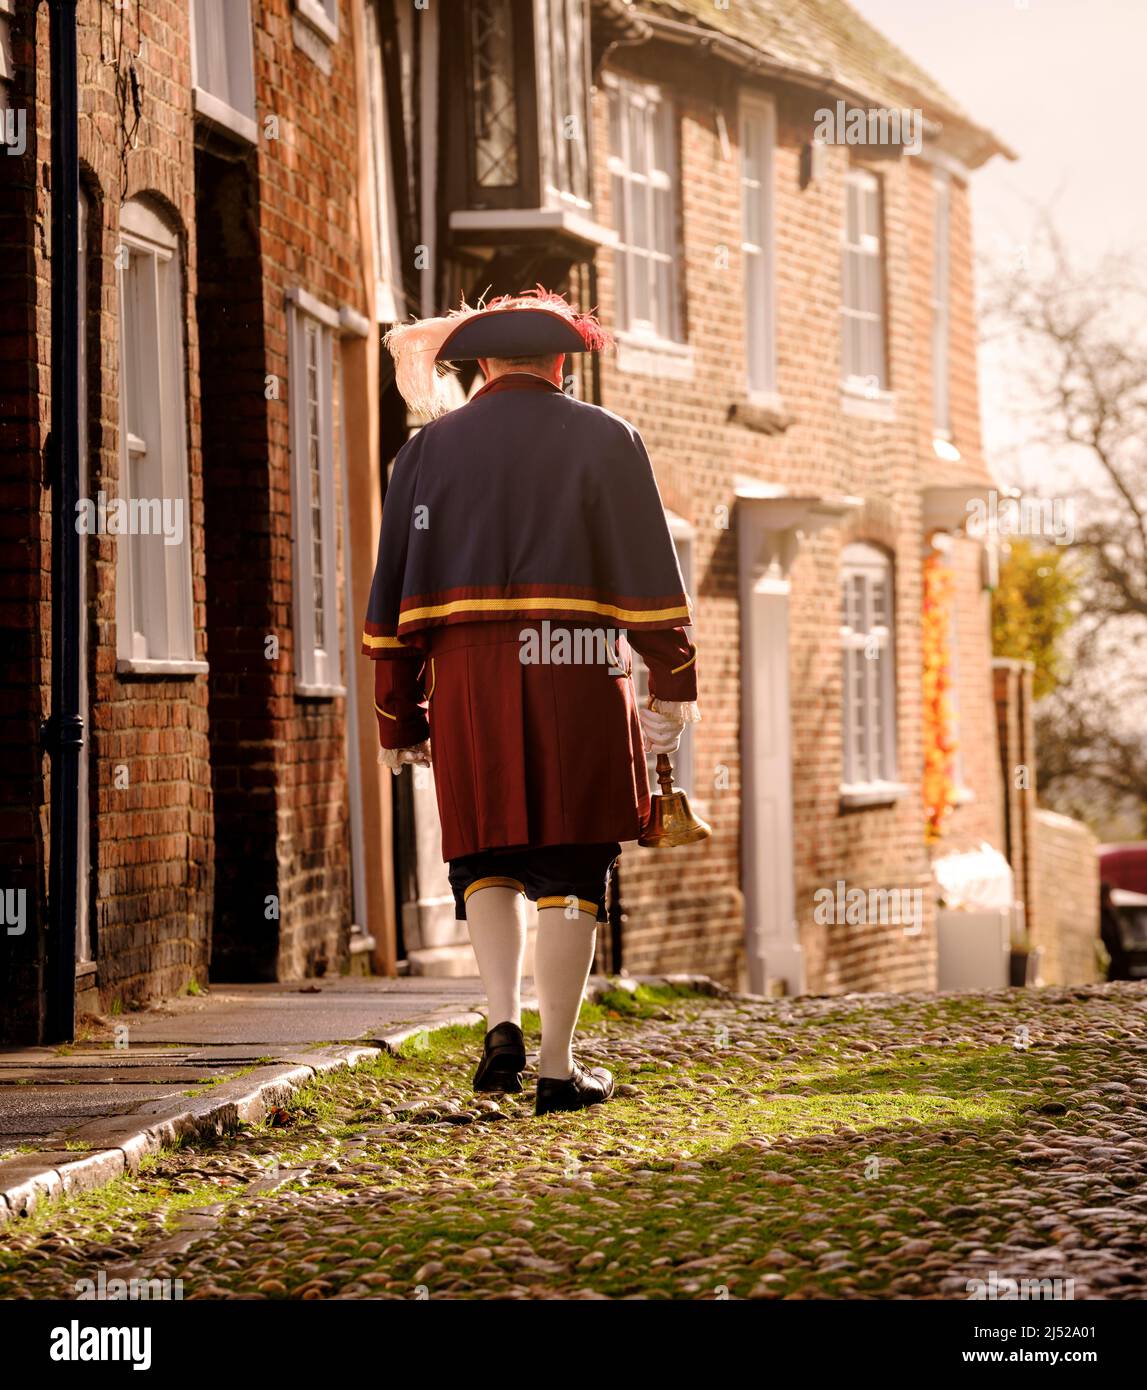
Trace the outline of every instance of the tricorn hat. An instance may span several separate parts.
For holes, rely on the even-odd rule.
[[[565,299],[540,287],[519,295],[505,295],[473,308],[465,303],[447,315],[396,326],[387,333],[384,343],[395,359],[398,390],[411,407],[430,419],[445,412],[449,401],[435,363],[490,358],[522,358],[601,350],[611,339],[592,314],[578,313]]]
[[[504,307],[490,307],[458,319],[436,353],[436,361],[458,361],[482,358],[518,358],[582,352],[593,350],[573,318],[549,308],[515,305]]]

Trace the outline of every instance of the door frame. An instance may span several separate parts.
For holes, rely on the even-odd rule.
[[[748,986],[751,993],[801,994],[806,986],[795,893],[792,781],[792,716],[789,685],[790,644],[789,639],[790,572],[804,537],[838,523],[863,505],[861,498],[793,495],[777,485],[740,479],[737,488],[738,591],[741,635],[741,838]]]

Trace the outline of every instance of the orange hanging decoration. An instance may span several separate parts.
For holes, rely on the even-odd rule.
[[[939,554],[931,554],[924,561],[922,627],[924,756],[923,796],[926,816],[926,841],[931,844],[939,840],[945,823],[957,799],[953,773],[956,742],[954,737],[949,646],[953,597],[953,576]]]

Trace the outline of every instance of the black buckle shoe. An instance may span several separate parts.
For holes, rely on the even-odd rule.
[[[605,1067],[585,1068],[574,1060],[572,1076],[566,1080],[540,1077],[537,1086],[535,1115],[540,1116],[548,1113],[574,1111],[607,1101],[614,1091],[614,1080],[612,1075]]]
[[[522,1088],[522,1075],[526,1061],[524,1038],[521,1028],[508,1021],[499,1024],[485,1034],[484,1053],[474,1077],[473,1088],[479,1092],[520,1092]]]

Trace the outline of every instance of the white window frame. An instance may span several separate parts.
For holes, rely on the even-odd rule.
[[[339,601],[335,458],[334,354],[341,326],[339,314],[302,289],[288,291],[288,375],[292,501],[292,528],[296,694],[307,696],[344,695],[340,672]],[[317,542],[322,566],[322,612],[315,601],[315,514],[317,510],[322,533]],[[311,412],[309,349],[313,346],[315,374],[314,417]],[[317,448],[317,477],[313,470],[309,444],[313,431]]]
[[[857,801],[887,799],[904,791],[897,781],[897,715],[895,660],[895,569],[890,554],[867,542],[855,542],[845,546],[841,561],[842,729],[842,797]],[[877,621],[875,598],[878,586],[884,585],[883,621]],[[853,586],[859,584],[858,611],[852,605]],[[866,654],[874,648],[876,656]]]
[[[870,397],[883,395],[888,389],[884,260],[883,204],[881,179],[867,169],[853,167],[844,176],[844,204],[841,226],[841,355],[843,384],[847,390]],[[857,209],[857,234],[855,240],[849,240],[849,204],[854,197]],[[856,352],[849,351],[852,325],[856,325]],[[858,266],[864,270],[859,277],[855,272]]]
[[[675,115],[673,105],[658,87],[605,73],[601,79],[609,95],[611,114],[610,150],[607,165],[611,181],[614,226],[619,236],[614,252],[616,320],[620,331],[631,341],[678,346],[681,341],[680,296],[677,231],[678,203]],[[635,169],[630,144],[631,122],[628,114],[633,109],[651,114],[645,140],[645,172]],[[647,282],[651,315],[641,318],[634,310],[634,291],[639,267]],[[632,211],[638,197],[645,202],[646,236],[644,245],[628,240],[634,226]],[[657,230],[657,196],[664,193],[669,226],[660,237]],[[667,285],[664,296],[658,293],[656,266],[664,266]],[[658,167],[655,158],[659,127],[666,168]],[[617,207],[619,190],[625,206]],[[619,135],[621,149],[614,148]]]
[[[143,496],[181,503],[183,520],[181,544],[168,545],[164,536],[121,535],[117,541],[117,669],[148,674],[191,674],[207,670],[206,662],[196,661],[193,602],[183,329],[186,319],[178,237],[145,203],[133,199],[122,206],[116,263],[119,318],[120,498],[133,498],[140,470],[147,469]],[[139,339],[129,343],[127,290],[136,284],[148,298],[134,313],[147,316],[133,324]],[[139,425],[143,433],[130,432],[129,422]],[[137,414],[133,402],[137,393],[141,407]]]
[[[933,176],[934,203],[932,311],[932,369],[933,434],[936,439],[951,440],[950,340],[951,256],[951,181],[947,173],[936,169]]]
[[[949,557],[947,566],[952,586],[952,597],[949,616],[948,649],[950,732],[954,746],[952,762],[952,779],[957,801],[961,803],[974,799],[966,783],[961,732],[960,668],[959,644],[960,638],[959,615],[959,573]]]
[[[405,316],[405,301],[400,276],[396,270],[399,260],[398,224],[394,188],[392,153],[389,132],[385,65],[377,0],[366,0],[364,8],[364,31],[367,68],[368,124],[368,145],[371,171],[370,190],[375,269],[375,316],[379,323],[393,323]]]
[[[742,96],[740,114],[742,225],[741,249],[744,269],[744,295],[746,322],[746,388],[749,399],[759,404],[777,404],[775,228],[775,172],[776,114],[774,101],[756,94]],[[751,133],[760,152],[761,165],[756,178],[747,170],[747,153]],[[751,211],[755,211],[759,229],[759,240],[749,238]]]
[[[588,101],[588,53],[590,21],[588,0],[534,0],[534,16],[539,125],[539,146],[542,158],[543,203],[547,206],[568,207],[584,214],[592,209],[592,186],[589,162]],[[585,188],[585,195],[579,195],[558,172],[565,146],[576,171],[572,182]],[[560,110],[557,96],[559,80],[570,96],[570,110]],[[580,128],[573,138],[566,138],[564,124],[568,116],[575,116]],[[554,24],[556,7],[559,23]]]
[[[691,594],[693,581],[693,560],[694,528],[687,520],[666,508],[665,517],[676,550],[686,594]],[[694,759],[692,724],[686,724],[683,730],[680,745],[672,758],[674,770],[674,783],[693,797]],[[649,671],[636,649],[632,649],[632,674],[636,701],[639,709],[646,707],[649,697]],[[651,791],[658,791],[656,776],[656,754],[646,754],[646,761]]]
[[[311,27],[326,43],[333,45],[337,42],[339,33],[339,7],[338,0],[294,0],[295,13]]]
[[[249,143],[257,143],[252,23],[249,0],[191,0],[192,93],[196,113],[215,126]]]

